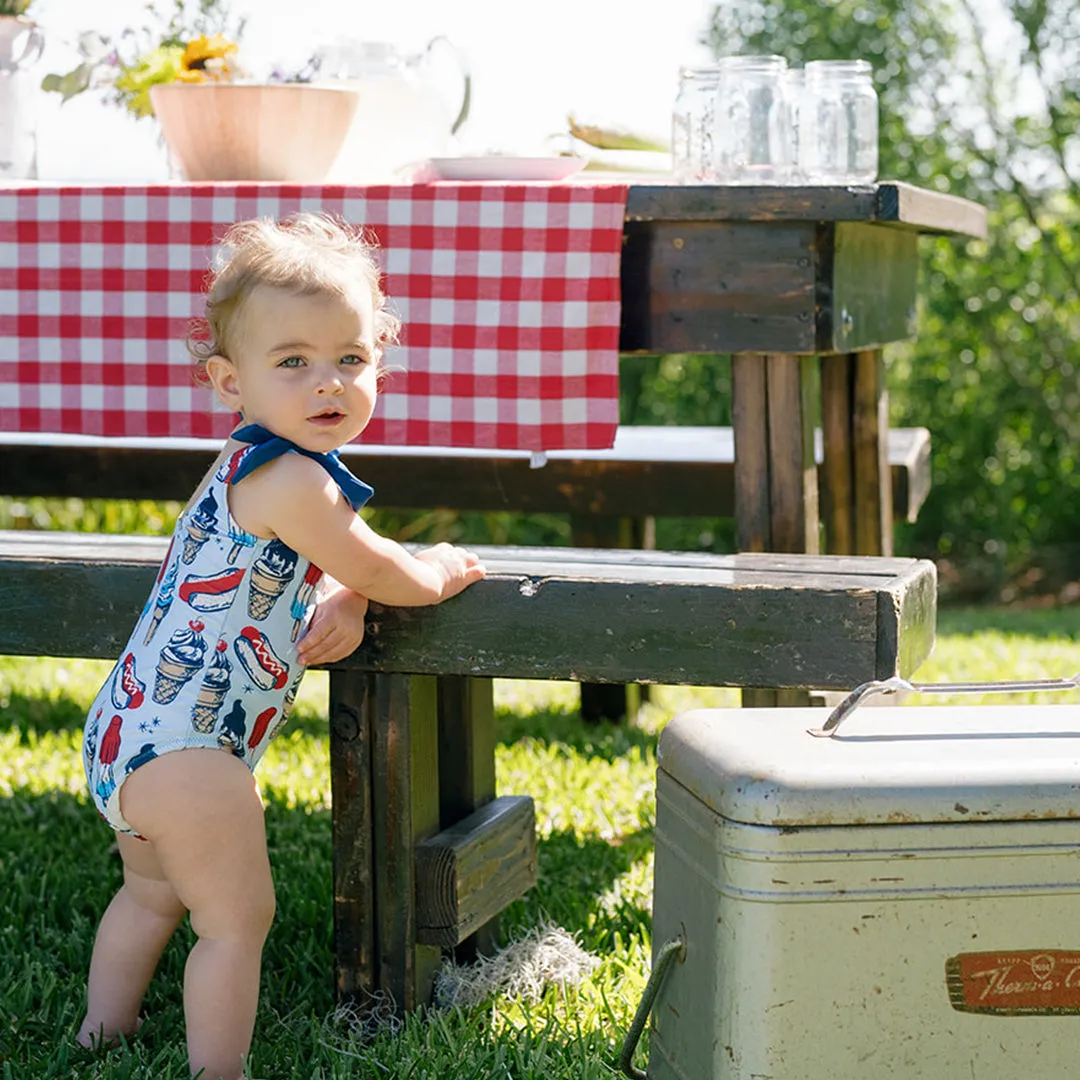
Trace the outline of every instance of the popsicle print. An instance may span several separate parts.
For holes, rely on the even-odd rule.
[[[314,564],[309,564],[308,569],[294,596],[291,606],[290,611],[294,621],[291,637],[291,641],[296,641],[301,627],[316,588],[323,574],[322,570]]]

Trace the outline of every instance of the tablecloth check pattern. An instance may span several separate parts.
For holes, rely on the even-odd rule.
[[[0,190],[0,430],[114,436],[226,436],[234,421],[192,382],[192,362],[184,343],[193,318],[202,316],[202,295],[215,244],[233,221],[307,210],[329,212],[368,229],[378,242],[391,307],[404,321],[401,347],[389,350],[384,394],[363,440],[370,443],[533,450],[611,447],[618,418],[619,269],[626,185],[442,183],[410,186],[231,184],[132,186],[29,186]]]

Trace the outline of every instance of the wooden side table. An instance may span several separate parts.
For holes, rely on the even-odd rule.
[[[732,353],[735,508],[739,550],[821,553],[840,554],[892,554],[891,489],[887,456],[888,404],[882,346],[915,336],[919,234],[934,233],[983,238],[987,233],[986,209],[969,201],[893,182],[864,187],[812,188],[635,185],[629,190],[622,265],[622,353]],[[823,490],[819,495],[813,442],[819,403],[824,439]],[[749,691],[744,703],[787,703],[773,692]]]

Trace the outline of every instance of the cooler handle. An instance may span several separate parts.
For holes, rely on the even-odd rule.
[[[904,691],[927,694],[999,693],[1057,691],[1080,688],[1080,673],[1074,676],[1056,679],[958,683],[913,683],[899,676],[894,676],[888,679],[864,683],[855,689],[836,706],[820,729],[809,729],[809,734],[820,737],[830,737],[834,735],[843,721],[868,697]]]
[[[666,942],[659,950],[655,959],[652,970],[632,1022],[624,1040],[619,1059],[619,1066],[625,1076],[633,1080],[647,1080],[647,1074],[632,1064],[635,1050],[646,1025],[652,1006],[672,962],[677,958],[682,962],[685,958],[685,938],[680,934]]]

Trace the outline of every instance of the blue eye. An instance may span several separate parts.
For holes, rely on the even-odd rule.
[[[296,355],[286,357],[279,362],[279,367],[288,368],[295,368],[304,366],[305,362],[303,358],[297,355]]]
[[[349,354],[342,356],[339,362],[348,365],[362,365],[367,362],[364,356],[357,354]]]

